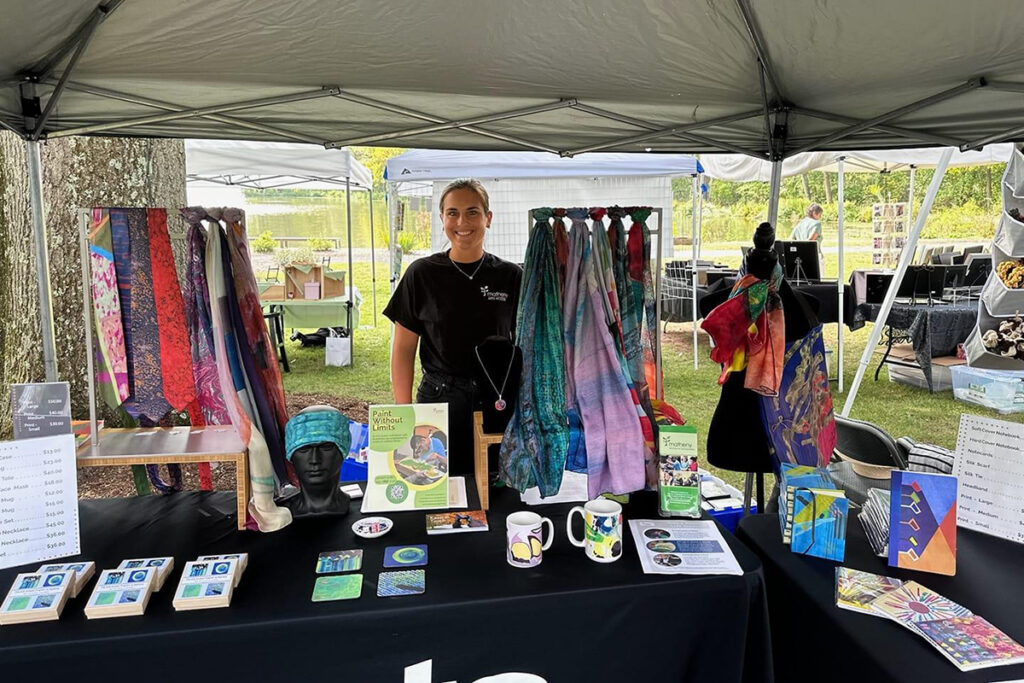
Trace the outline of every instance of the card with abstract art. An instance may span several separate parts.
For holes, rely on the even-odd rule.
[[[899,588],[883,595],[871,602],[871,609],[904,625],[913,628],[917,623],[973,615],[970,610],[936,593],[913,581],[907,581]]]
[[[954,576],[956,570],[957,478],[950,475],[901,471],[893,471],[891,481],[889,556],[889,566]]]
[[[874,574],[845,567],[836,567],[836,605],[841,608],[873,615],[880,616],[872,610],[870,603],[880,596],[900,588],[904,583],[898,579]]]

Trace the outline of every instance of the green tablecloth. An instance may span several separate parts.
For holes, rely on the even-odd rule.
[[[346,296],[332,298],[317,300],[268,301],[261,302],[265,311],[280,310],[283,314],[285,328],[310,329],[315,329],[321,327],[345,326],[347,321],[346,312]],[[361,298],[356,289],[355,304],[352,309],[352,328],[359,328],[359,306]]]

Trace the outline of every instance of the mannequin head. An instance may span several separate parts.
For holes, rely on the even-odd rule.
[[[340,469],[349,449],[351,438],[347,418],[339,411],[329,406],[313,406],[303,410],[286,424],[285,435],[287,457],[291,461],[300,485],[299,493],[279,502],[291,509],[294,516],[333,514],[344,514],[348,512],[350,497],[339,489]]]

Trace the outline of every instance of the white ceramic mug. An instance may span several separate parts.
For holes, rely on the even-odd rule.
[[[575,546],[584,548],[588,557],[596,562],[609,563],[618,560],[622,555],[622,506],[616,502],[602,497],[588,502],[583,506],[576,506],[571,509],[567,517],[566,530],[570,542]],[[574,536],[571,526],[574,513],[579,513],[583,518],[585,527],[584,540],[579,540]]]
[[[509,515],[506,519],[507,541],[507,561],[511,566],[519,568],[529,568],[537,566],[541,563],[543,550],[547,550],[552,544],[554,533],[552,520],[529,511],[521,511]],[[548,540],[543,543],[543,527],[546,523],[548,527]]]

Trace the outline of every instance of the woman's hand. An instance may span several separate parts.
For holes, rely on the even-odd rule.
[[[412,391],[415,357],[420,336],[395,322],[393,342],[391,353],[391,378],[394,400],[396,404],[413,404]]]

